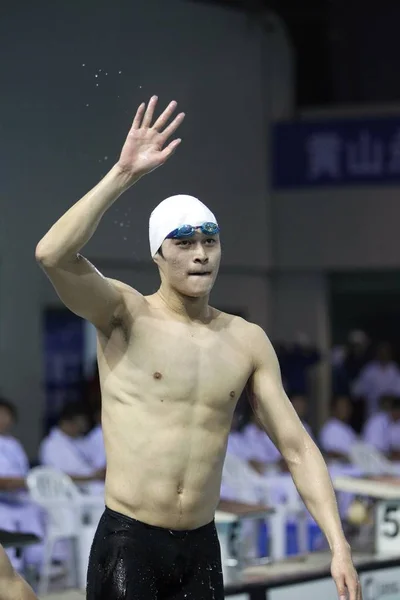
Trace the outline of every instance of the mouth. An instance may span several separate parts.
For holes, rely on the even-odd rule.
[[[206,272],[195,272],[189,273],[189,276],[195,277],[199,277],[210,276],[211,274],[212,273],[208,271]]]

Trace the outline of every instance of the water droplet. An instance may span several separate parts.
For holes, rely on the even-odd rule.
[[[127,237],[124,237],[123,240],[126,241],[127,241]]]
[[[117,224],[119,222],[115,220],[114,223],[115,224]]]
[[[120,223],[121,228],[124,224],[123,222],[120,222]]]
[[[99,84],[97,82],[96,87],[99,87]]]
[[[99,69],[99,72],[103,71],[101,70],[103,69]]]
[[[107,71],[105,74],[106,75],[108,75]]]
[[[87,102],[86,107],[89,107],[89,104]]]
[[[105,155],[104,160],[108,160],[108,156],[106,156]]]
[[[142,89],[142,85],[141,86],[140,84],[139,89]]]
[[[95,74],[96,79],[98,76],[98,74]]]
[[[120,74],[122,74],[122,71],[117,72]]]

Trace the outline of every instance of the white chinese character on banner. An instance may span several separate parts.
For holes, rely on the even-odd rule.
[[[389,156],[388,169],[390,173],[400,173],[400,129],[398,129],[396,133],[393,137],[389,145]]]
[[[358,176],[363,175],[381,175],[383,172],[384,157],[383,144],[380,140],[374,139],[368,131],[361,131],[357,141],[346,144],[346,163],[347,169],[350,174]]]
[[[326,132],[322,132],[311,135],[306,144],[309,157],[309,163],[308,174],[310,179],[317,179],[322,176],[327,175],[335,179],[339,178],[341,173],[341,166],[340,155],[342,143],[340,137],[336,133]]]

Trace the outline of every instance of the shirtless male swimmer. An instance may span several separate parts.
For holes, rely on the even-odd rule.
[[[251,383],[256,414],[285,459],[304,502],[324,532],[332,552],[331,570],[340,597],[360,600],[361,592],[348,543],[345,539],[329,474],[320,452],[303,427],[283,389],[277,358],[262,328],[209,306],[209,296],[218,272],[221,255],[218,221],[207,207],[192,196],[175,196],[160,203],[151,214],[149,229],[151,255],[160,272],[161,286],[155,294],[146,297],[122,282],[105,278],[79,253],[92,236],[104,214],[125,190],[168,160],[182,140],[168,141],[185,118],[183,112],[170,121],[178,105],[173,101],[157,119],[153,119],[158,98],[139,107],[117,163],[99,183],[61,217],[37,245],[36,257],[68,309],[94,324],[98,333],[98,358],[102,395],[102,418],[107,458],[106,507],[95,536],[89,562],[87,600],[164,600],[222,600],[224,596],[219,546],[214,521],[228,436],[235,405],[248,379]]]

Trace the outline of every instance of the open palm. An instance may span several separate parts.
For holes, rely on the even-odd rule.
[[[141,104],[138,109],[122,150],[118,163],[122,170],[133,177],[139,177],[152,171],[166,162],[180,143],[181,139],[175,139],[166,146],[169,139],[179,127],[185,117],[184,113],[179,113],[169,125],[166,125],[178,106],[175,101],[171,102],[157,120],[152,124],[155,109],[158,98],[153,96],[146,108],[145,103]]]

